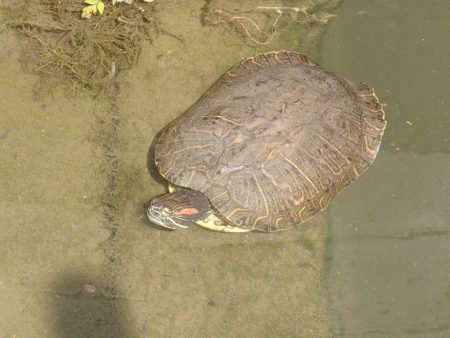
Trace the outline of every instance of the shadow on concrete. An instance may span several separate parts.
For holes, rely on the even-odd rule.
[[[110,286],[105,284],[90,282],[88,277],[70,273],[56,281],[52,288],[54,296],[49,301],[49,337],[68,338],[123,338],[134,337],[127,323],[127,318],[129,319],[126,299],[118,294],[116,290],[111,290]]]

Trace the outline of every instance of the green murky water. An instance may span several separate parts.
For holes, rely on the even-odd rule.
[[[342,337],[450,337],[450,127],[449,85],[450,69],[447,58],[450,54],[450,2],[443,0],[427,1],[347,0],[336,13],[340,16],[329,25],[321,51],[322,64],[347,76],[356,81],[366,81],[376,88],[380,98],[385,104],[388,126],[378,159],[364,177],[331,206],[328,218],[332,238],[329,282],[333,311],[340,326],[335,335]]]
[[[42,98],[34,93],[35,76],[24,73],[18,61],[21,39],[10,30],[0,32],[0,259],[0,337],[423,337],[450,337],[450,205],[448,196],[450,189],[450,117],[448,97],[450,9],[448,0],[344,0],[321,41],[324,26],[294,26],[281,32],[269,46],[248,47],[239,36],[220,27],[202,26],[199,17],[204,1],[156,1],[156,17],[172,35],[163,35],[152,45],[145,45],[136,68],[120,75],[120,85],[114,95],[93,97],[85,93],[69,94],[59,89]],[[236,236],[210,232],[196,227],[188,231],[168,232],[149,226],[143,207],[150,197],[164,191],[164,186],[148,173],[147,152],[154,136],[162,127],[189,107],[223,72],[241,58],[268,49],[293,49],[305,51],[325,66],[355,81],[364,81],[375,87],[381,100],[386,103],[388,126],[379,156],[367,173],[335,200],[329,209],[295,230],[274,235],[252,234]],[[312,1],[275,3],[255,0],[254,6],[311,6]]]

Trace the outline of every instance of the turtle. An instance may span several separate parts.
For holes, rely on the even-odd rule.
[[[149,203],[147,215],[151,222],[168,229],[187,229],[194,223],[210,230],[226,232],[246,232],[251,231],[274,232],[293,228],[325,208],[334,197],[359,176],[373,163],[379,149],[386,123],[383,107],[373,89],[364,83],[352,83],[336,73],[324,69],[303,53],[292,51],[278,51],[260,54],[243,60],[222,75],[198,101],[161,131],[154,147],[154,162],[161,176],[168,181],[168,193],[153,198]]]

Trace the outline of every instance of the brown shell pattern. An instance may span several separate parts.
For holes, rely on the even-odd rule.
[[[339,75],[325,70],[300,53],[283,51],[258,55],[242,62],[223,75],[193,106],[163,130],[155,149],[156,164],[162,176],[174,184],[203,192],[222,215],[237,226],[264,231],[276,231],[289,228],[308,219],[327,205],[333,197],[368,168],[377,154],[386,123],[383,110],[373,90],[365,84],[352,84]]]

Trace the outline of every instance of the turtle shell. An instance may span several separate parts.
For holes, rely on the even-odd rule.
[[[363,83],[353,84],[337,74],[324,70],[301,53],[281,51],[258,55],[245,60],[227,72],[187,111],[168,125],[161,133],[155,148],[155,162],[162,176],[175,185],[200,191],[208,197],[213,207],[224,217],[235,225],[260,231],[276,231],[289,228],[308,219],[327,205],[333,197],[368,168],[377,154],[386,123],[383,110],[373,90]]]

